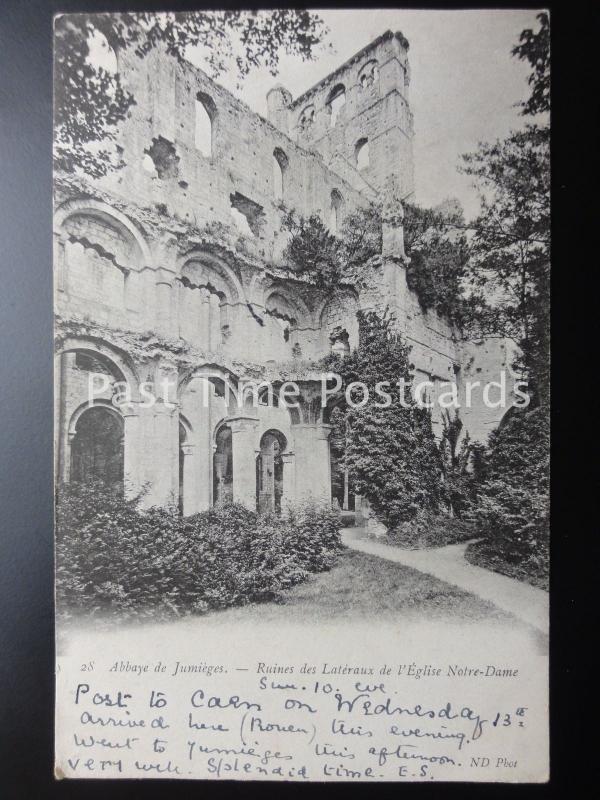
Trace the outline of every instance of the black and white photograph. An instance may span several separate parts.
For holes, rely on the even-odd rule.
[[[56,626],[56,779],[159,778],[315,782],[546,782],[549,774],[548,725],[550,398],[550,13],[543,9],[422,10],[401,8],[57,14],[54,19],[54,112],[53,175],[55,574]]]

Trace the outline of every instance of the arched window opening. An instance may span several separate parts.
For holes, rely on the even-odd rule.
[[[330,91],[327,102],[330,113],[330,127],[334,127],[336,123],[339,114],[346,101],[345,88],[343,84],[338,84]]]
[[[310,106],[305,107],[301,113],[299,119],[299,125],[301,130],[304,131],[308,130],[313,124],[315,116],[315,110],[313,105],[308,105]]]
[[[124,448],[123,444],[124,434],[123,418],[113,409],[103,406],[94,406],[82,412],[76,424],[75,434],[71,443],[71,465],[70,476],[72,481],[79,482],[96,481],[123,490],[124,461]]]
[[[98,70],[103,70],[111,74],[117,73],[118,69],[118,65],[116,53],[109,43],[105,35],[99,30],[94,28],[89,34],[87,39],[88,53],[86,60],[91,66]]]
[[[205,157],[210,158],[213,154],[213,125],[216,114],[216,107],[213,100],[206,94],[199,92],[196,98],[195,105],[195,146]]]
[[[369,143],[367,137],[360,139],[357,143],[355,149],[355,159],[356,165],[359,170],[366,169],[369,165]]]
[[[282,455],[287,447],[287,440],[281,432],[276,430],[269,430],[261,437],[260,450],[256,463],[256,486],[257,510],[261,513],[270,511],[281,512],[281,502],[283,494],[283,471],[284,467]]]
[[[374,85],[378,79],[379,75],[379,69],[376,61],[370,61],[362,69],[359,76],[359,84],[363,89]]]
[[[335,188],[331,193],[330,218],[330,229],[331,233],[336,234],[339,232],[342,218],[343,206],[344,202],[341,193]]]
[[[285,173],[287,169],[289,161],[286,155],[282,149],[278,147],[274,149],[272,162],[273,168],[273,177],[274,195],[277,200],[283,200],[285,188]]]
[[[217,431],[216,438],[216,448],[213,459],[213,503],[218,506],[233,500],[233,465],[232,442],[232,432],[230,426],[224,425]]]

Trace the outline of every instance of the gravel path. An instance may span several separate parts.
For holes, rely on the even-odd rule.
[[[511,614],[547,635],[549,624],[549,597],[546,592],[517,580],[468,563],[464,557],[468,542],[437,548],[418,550],[408,550],[366,538],[364,530],[360,528],[343,528],[342,533],[342,540],[347,547],[404,565],[433,576],[469,592]]]

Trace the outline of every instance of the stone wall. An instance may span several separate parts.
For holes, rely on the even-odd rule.
[[[70,452],[88,397],[89,372],[96,362],[110,377],[111,385],[93,399],[93,406],[109,407],[117,381],[125,384],[132,398],[122,410],[125,484],[132,495],[142,492],[146,505],[180,503],[185,514],[209,508],[227,478],[230,496],[253,507],[256,497],[256,468],[265,436],[285,443],[282,461],[283,503],[310,497],[331,501],[328,429],[319,406],[318,379],[310,365],[331,351],[346,352],[358,345],[357,309],[388,310],[411,347],[416,380],[431,380],[433,397],[443,381],[474,376],[492,378],[510,358],[498,343],[460,343],[450,323],[432,312],[424,313],[407,285],[401,223],[385,223],[383,254],[361,286],[347,286],[329,294],[286,269],[280,258],[287,240],[280,223],[286,207],[329,220],[333,196],[338,197],[340,217],[367,202],[384,200],[400,213],[402,199],[412,192],[412,119],[408,104],[408,45],[401,34],[386,33],[296,101],[282,86],[270,91],[268,122],[191,64],[180,64],[159,49],[140,62],[134,55],[119,55],[119,69],[137,101],[118,136],[124,167],[96,181],[58,174],[55,201],[55,306],[57,317],[57,475],[69,479]],[[279,386],[286,378],[298,381],[303,392],[297,409],[288,411],[276,405],[231,404],[224,386],[267,376]],[[462,415],[473,438],[484,438],[503,413],[480,406]],[[369,164],[356,164],[356,144],[368,140]],[[332,102],[342,85],[346,96],[332,125]],[[158,403],[145,404],[143,386],[150,386]],[[234,464],[231,477],[223,472],[225,462]],[[230,453],[216,452],[227,439]],[[303,112],[311,105],[310,125]],[[433,425],[441,430],[438,412]]]

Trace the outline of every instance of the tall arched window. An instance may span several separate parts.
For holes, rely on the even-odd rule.
[[[355,147],[355,159],[356,165],[359,170],[366,169],[369,165],[369,145],[367,137],[359,139]]]
[[[327,105],[330,111],[330,126],[334,128],[338,116],[342,107],[343,107],[346,101],[345,88],[343,84],[336,84],[328,95]]]
[[[281,148],[276,147],[273,152],[273,157],[272,161],[273,169],[273,175],[274,195],[277,200],[283,200],[285,188],[285,174],[289,162],[287,156]]]
[[[213,153],[213,125],[216,113],[216,108],[212,99],[203,92],[198,92],[195,104],[195,146],[205,157],[211,157]]]
[[[344,202],[341,194],[337,189],[333,189],[331,193],[330,222],[330,231],[334,234],[338,233],[341,222]]]

